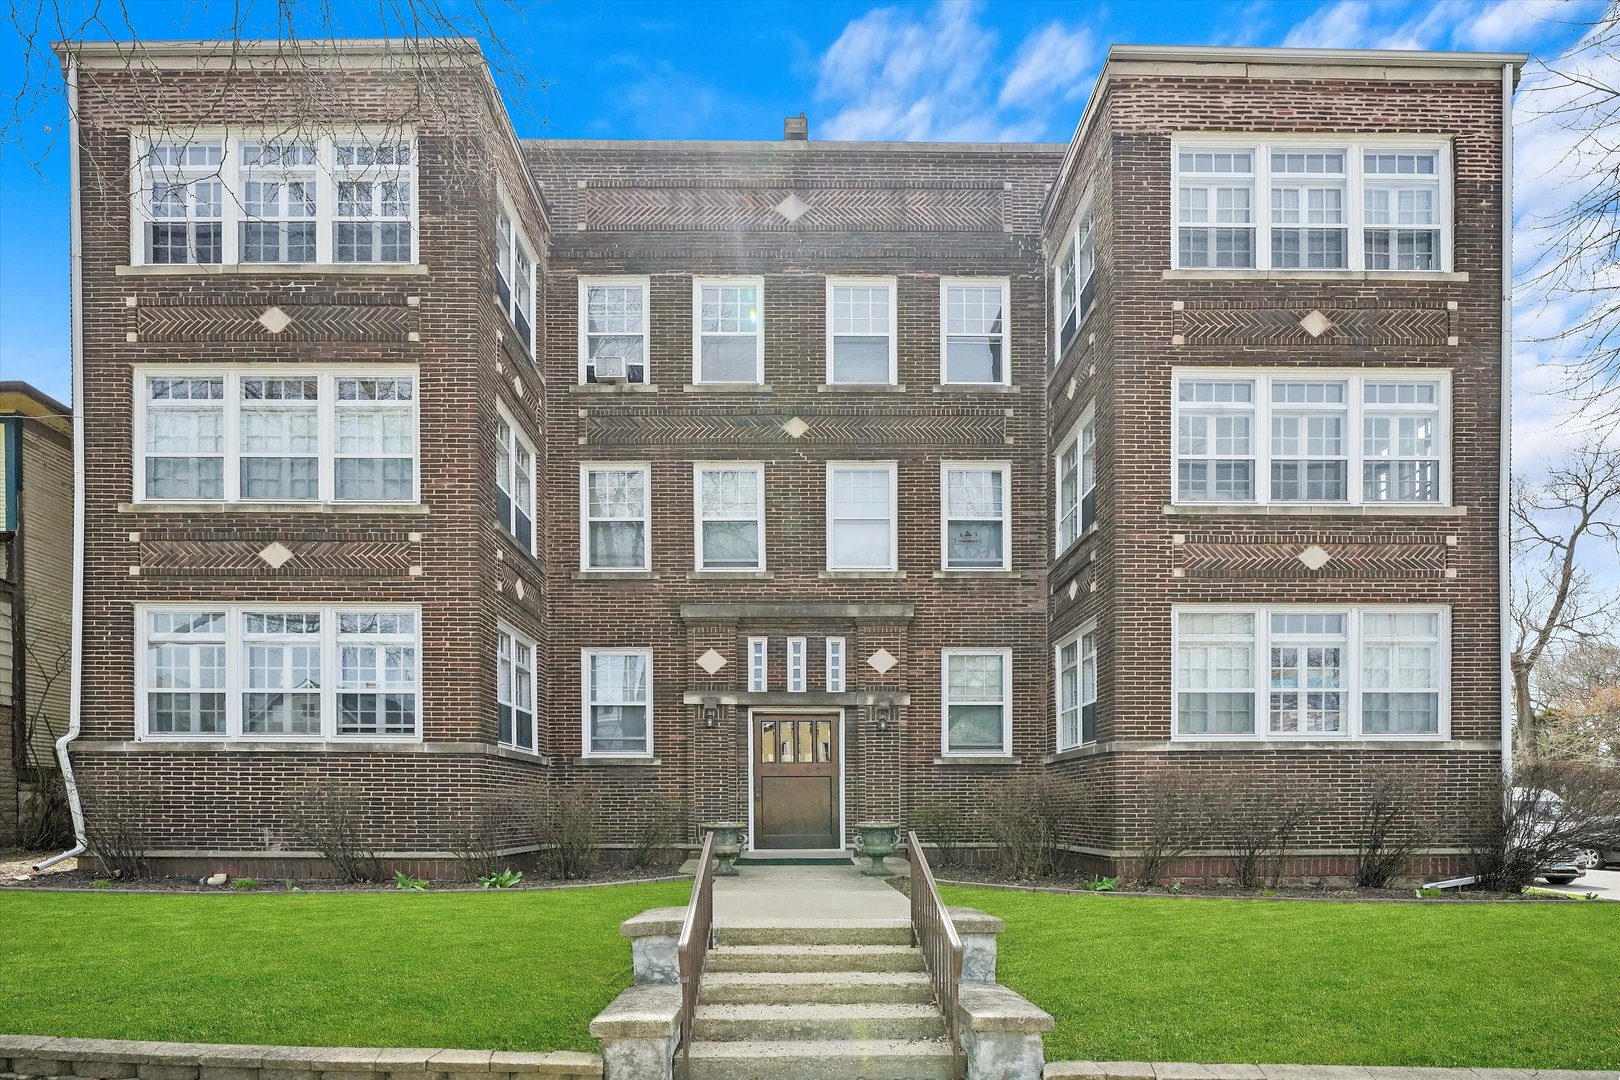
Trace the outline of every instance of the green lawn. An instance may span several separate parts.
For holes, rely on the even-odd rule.
[[[1046,1041],[1047,1060],[1071,1059],[1548,1068],[1615,1068],[1620,1062],[1620,904],[1598,902],[1417,905],[1107,897],[947,887],[946,902],[981,908],[1005,919],[1009,927],[1000,940],[999,978],[1053,1014],[1058,1024]]]
[[[616,932],[620,920],[651,907],[686,904],[690,884],[667,882],[582,889],[508,892],[194,895],[0,892],[0,1032],[170,1041],[595,1051],[587,1024],[630,980],[630,943]]]

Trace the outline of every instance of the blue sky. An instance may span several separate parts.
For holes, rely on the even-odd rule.
[[[813,138],[1066,140],[1073,130],[1108,44],[1115,42],[1514,50],[1554,57],[1575,42],[1601,6],[1594,0],[1180,0],[1096,3],[962,2],[879,5],[846,2],[658,3],[564,0],[535,4],[486,1],[509,57],[487,47],[499,66],[546,85],[542,93],[508,71],[499,74],[514,121],[522,136],[625,138],[779,138],[782,116],[806,112]],[[53,94],[12,122],[0,151],[0,378],[29,380],[64,401],[69,400],[67,155],[62,145],[66,109]],[[245,34],[275,36],[276,6],[269,0],[125,0],[134,33],[146,38],[209,38],[225,34],[236,6],[246,7]],[[1519,360],[1519,446],[1523,457],[1551,455],[1569,410],[1550,393],[1553,351],[1528,346]],[[1518,203],[1523,214],[1555,198],[1561,183],[1556,164],[1568,148],[1528,130],[1522,137]],[[7,108],[30,71],[53,78],[10,24],[0,30],[0,88]],[[378,34],[377,4],[333,0],[342,33],[357,37]],[[51,21],[80,22],[97,6],[93,0],[49,0],[40,38],[58,35]],[[130,36],[117,4],[107,0],[95,37]],[[1544,330],[1568,313],[1537,311],[1526,320]],[[458,16],[475,17],[471,3],[445,0],[442,6]]]

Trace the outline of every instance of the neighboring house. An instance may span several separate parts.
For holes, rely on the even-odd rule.
[[[1320,800],[1290,875],[1342,875],[1352,848],[1356,798],[1382,764],[1424,762],[1436,810],[1468,806],[1502,769],[1503,137],[1520,55],[1115,47],[1071,145],[811,142],[796,118],[781,142],[518,141],[470,48],[340,42],[289,55],[274,44],[87,44],[66,52],[77,96],[86,480],[83,729],[72,756],[88,787],[131,797],[163,865],[303,868],[291,816],[304,784],[340,778],[359,794],[371,844],[396,858],[443,859],[474,801],[541,788],[595,798],[608,839],[627,844],[653,815],[748,821],[754,847],[838,847],[858,819],[911,818],[925,801],[980,806],[992,786],[1045,773],[1083,778],[1094,795],[1065,840],[1097,870],[1124,865],[1146,840],[1152,777],[1174,761],[1222,778],[1255,771],[1307,779]],[[1459,832],[1442,827],[1433,865],[1456,861]],[[1182,869],[1220,871],[1216,851]]]
[[[0,849],[24,841],[57,842],[66,826],[54,742],[68,730],[73,499],[72,415],[67,407],[25,383],[0,380]]]

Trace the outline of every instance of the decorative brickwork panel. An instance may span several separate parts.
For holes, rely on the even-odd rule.
[[[192,296],[146,300],[133,309],[133,330],[141,341],[277,342],[330,341],[405,342],[415,329],[417,308],[373,297],[334,297],[314,299],[271,294],[256,298]]]
[[[368,577],[383,575],[405,575],[414,562],[412,543],[378,541],[299,541],[277,542],[202,539],[196,540],[149,540],[140,542],[140,571],[142,576],[172,576],[190,578],[202,576],[230,576],[291,578]],[[290,556],[271,549],[280,546]]]
[[[1386,301],[1348,302],[1337,300],[1331,306],[1315,307],[1300,305],[1275,306],[1265,302],[1223,303],[1190,302],[1175,313],[1174,331],[1186,344],[1273,345],[1354,345],[1358,346],[1445,345],[1456,332],[1454,325],[1455,313],[1440,305],[1422,306]]]
[[[1007,438],[1006,416],[998,412],[968,409],[937,410],[861,408],[837,409],[801,409],[789,414],[689,408],[636,408],[594,412],[584,418],[584,442],[593,445],[738,445],[799,443],[892,446],[942,445],[957,446],[1003,446]]]
[[[760,231],[815,232],[1002,232],[1004,227],[1001,188],[985,186],[873,186],[849,187],[659,187],[651,186],[593,187],[586,192],[584,203],[585,226],[596,231],[684,231],[707,232]]]
[[[1263,580],[1322,579],[1394,581],[1445,577],[1449,550],[1442,542],[1343,535],[1308,535],[1286,539],[1258,537],[1251,539],[1193,537],[1175,549],[1180,553],[1179,568],[1187,578],[1240,581]]]

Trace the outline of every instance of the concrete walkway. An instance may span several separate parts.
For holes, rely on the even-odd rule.
[[[714,913],[717,926],[784,925],[795,922],[843,920],[871,921],[873,925],[889,924],[897,920],[909,923],[909,899],[882,880],[863,876],[855,865],[807,866],[742,866],[737,877],[717,877],[714,887]]]

